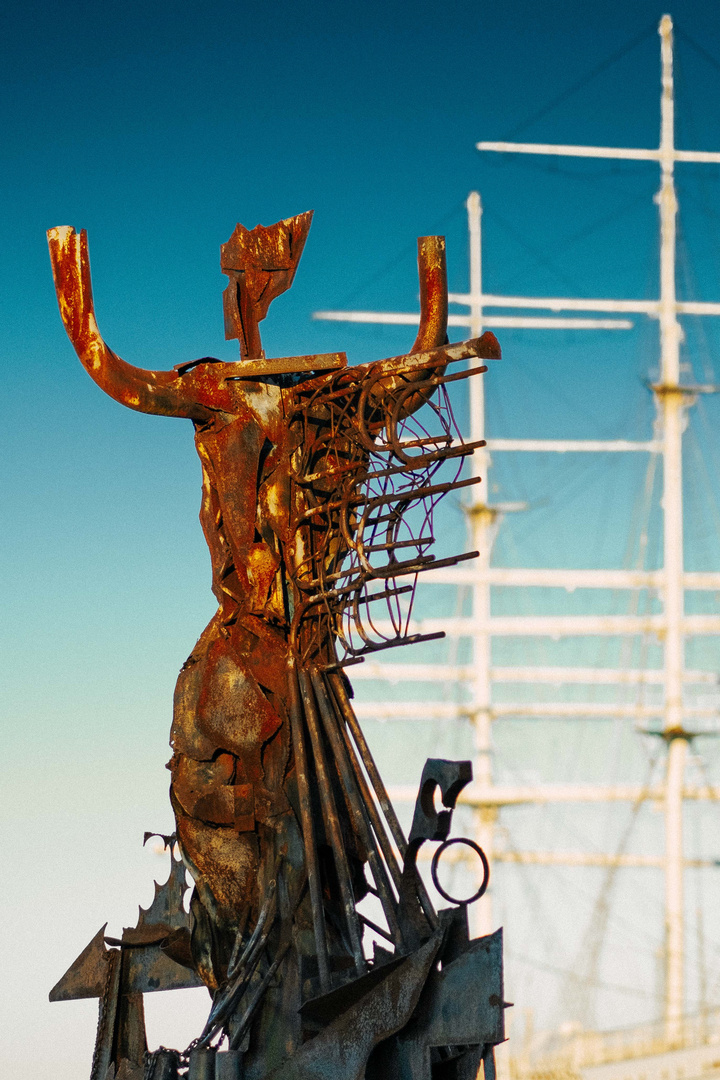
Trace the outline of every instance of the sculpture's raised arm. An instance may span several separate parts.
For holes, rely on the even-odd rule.
[[[71,227],[64,226],[51,229],[47,234],[59,307],[66,331],[85,369],[102,390],[121,404],[140,412],[204,420],[211,412],[189,392],[191,386],[175,371],[151,371],[135,367],[120,359],[107,345],[100,334],[95,317],[86,231],[78,233]]]
[[[430,375],[442,373],[450,360],[473,359],[499,359],[501,354],[499,344],[493,333],[487,332],[479,338],[453,345],[447,344],[447,321],[448,311],[445,239],[439,235],[418,238],[418,263],[421,316],[418,334],[410,354],[386,359],[364,367],[377,377],[370,397],[379,403],[381,397],[404,391],[403,414],[408,415],[420,408],[434,392],[434,387],[427,381]],[[405,393],[408,383],[425,383],[414,395]]]

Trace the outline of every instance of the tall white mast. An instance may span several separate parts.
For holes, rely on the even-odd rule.
[[[473,454],[471,465],[473,475],[481,477],[483,483],[471,489],[473,493],[470,503],[466,507],[471,547],[479,552],[477,578],[472,586],[473,614],[479,627],[472,639],[472,665],[475,675],[472,681],[471,719],[473,724],[475,749],[474,776],[476,783],[483,787],[492,787],[491,641],[489,630],[490,610],[490,588],[486,577],[491,559],[496,512],[488,504],[488,450],[481,448]],[[469,243],[470,337],[479,337],[483,331],[481,227],[482,208],[479,193],[471,192],[467,200]],[[473,442],[485,439],[484,381],[480,378],[470,379],[470,438]],[[484,805],[475,811],[475,838],[490,861],[493,856],[495,823],[498,808]],[[474,930],[479,934],[489,934],[494,929],[490,894],[483,905],[476,907]]]
[[[662,75],[660,151],[661,185],[657,197],[660,215],[660,385],[655,388],[656,402],[662,418],[663,456],[664,594],[666,626],[664,657],[665,675],[665,702],[664,733],[668,743],[665,812],[666,865],[665,870],[666,966],[665,1005],[669,1039],[679,1036],[684,1006],[684,886],[683,857],[683,791],[688,742],[684,734],[683,698],[684,643],[682,624],[684,611],[683,556],[682,443],[684,400],[679,385],[680,368],[679,351],[681,331],[676,312],[676,217],[678,208],[674,182],[674,120],[672,19],[665,14],[660,23]]]
[[[720,580],[718,573],[683,573],[682,436],[688,397],[717,387],[680,387],[679,345],[682,333],[677,314],[720,316],[720,304],[676,300],[676,217],[678,208],[674,182],[675,161],[720,163],[720,153],[675,149],[671,17],[665,14],[660,23],[662,78],[660,144],[658,150],[496,142],[478,142],[478,150],[659,162],[660,294],[657,300],[624,300],[520,297],[483,294],[481,276],[481,210],[479,194],[472,192],[467,202],[470,246],[470,293],[449,295],[452,302],[469,306],[469,314],[450,316],[449,325],[468,327],[474,337],[486,328],[625,329],[633,325],[626,320],[486,314],[488,308],[537,309],[558,312],[638,313],[658,319],[660,334],[660,382],[653,388],[661,435],[648,441],[596,440],[489,439],[487,447],[474,455],[473,471],[486,481],[491,452],[646,452],[663,454],[663,565],[660,571],[592,570],[573,571],[490,567],[490,559],[500,508],[489,506],[487,481],[481,485],[468,511],[473,546],[482,553],[473,566],[426,574],[426,581],[471,586],[474,604],[471,617],[419,621],[412,629],[426,632],[440,629],[473,641],[473,663],[469,667],[428,669],[424,677],[467,679],[472,690],[470,703],[460,707],[418,702],[392,703],[386,715],[466,715],[474,722],[476,754],[475,784],[464,800],[476,809],[476,837],[489,855],[493,852],[492,825],[499,807],[523,803],[596,802],[610,800],[664,799],[665,812],[665,855],[661,861],[665,877],[665,1015],[668,1043],[679,1039],[684,1003],[683,872],[683,799],[718,799],[720,790],[711,787],[691,788],[684,783],[688,743],[687,718],[716,716],[716,710],[683,707],[683,683],[707,683],[708,674],[685,670],[684,637],[690,634],[720,634],[720,616],[684,616],[684,589],[717,590]],[[659,717],[668,747],[665,785],[644,792],[638,785],[494,786],[491,765],[491,720],[504,715],[601,715]],[[495,636],[658,634],[664,645],[663,672],[640,672],[598,669],[525,667],[499,669],[492,666],[491,643]],[[657,589],[663,596],[663,615],[501,617],[490,614],[491,585],[634,589]],[[492,704],[492,682],[608,683],[665,682],[664,702],[661,708],[563,702]],[[512,852],[512,860],[547,865],[659,866],[658,857],[549,852]],[[417,324],[417,314],[369,312],[317,312],[315,318],[391,324]],[[417,667],[400,664],[366,664],[354,677],[417,678]],[[480,380],[471,380],[471,439],[484,438],[484,394]],[[479,932],[493,928],[490,905],[479,905]],[[367,715],[381,717],[382,705],[368,704]],[[414,790],[394,789],[393,796],[414,798]]]

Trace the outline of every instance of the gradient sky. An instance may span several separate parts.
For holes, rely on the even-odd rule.
[[[88,229],[99,324],[111,347],[133,363],[159,369],[206,354],[234,360],[238,345],[223,340],[219,248],[239,220],[251,227],[313,208],[316,217],[292,291],[276,302],[262,330],[268,356],[347,349],[352,363],[406,350],[413,331],[312,322],[316,308],[416,309],[415,237],[445,232],[452,290],[468,287],[464,200],[471,187],[481,190],[484,206],[484,281],[487,291],[534,295],[653,296],[657,288],[655,169],[645,163],[512,161],[477,154],[476,140],[508,138],[634,146],[658,145],[658,6],[645,0],[597,2],[351,2],[51,4],[5,4],[0,37],[0,169],[2,230],[0,347],[5,395],[3,559],[6,575],[3,627],[3,884],[0,1072],[17,1080],[72,1080],[89,1072],[96,1004],[46,1005],[47,991],[102,924],[134,924],[136,903],[147,904],[165,863],[140,847],[143,829],[172,829],[164,766],[175,675],[213,609],[207,556],[197,521],[200,473],[188,423],[132,414],[102,395],[81,369],[59,323],[44,232],[61,223]],[[647,437],[652,408],[642,381],[656,364],[656,329],[641,323],[627,335],[499,333],[506,357],[488,376],[488,425],[492,435]],[[613,470],[568,461],[552,476],[546,461],[528,459],[497,467],[496,498],[528,498],[535,511],[512,525],[496,557],[525,565],[621,565],[627,517],[645,466],[618,461]],[[720,150],[720,24],[715,3],[687,0],[671,8],[677,27],[678,146]],[[679,175],[685,296],[720,300],[720,174],[717,167],[684,166]],[[719,568],[718,530],[699,497],[687,552],[691,568]],[[686,355],[702,382],[711,378],[718,333],[689,326]],[[373,730],[391,779],[413,782],[428,743],[419,748],[409,776],[394,775],[393,734]],[[148,1002],[152,1034],[173,1044],[170,1005]],[[653,1014],[649,991],[634,1013],[624,998],[604,1016],[609,1024]],[[462,544],[462,512],[450,506],[447,541]],[[717,430],[718,407],[710,400],[701,416],[707,437]],[[593,733],[567,768],[579,769],[594,757]],[[558,751],[550,750],[546,775],[558,777]],[[438,749],[452,756],[452,737],[443,733]]]

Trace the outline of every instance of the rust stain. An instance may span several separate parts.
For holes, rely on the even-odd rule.
[[[258,1076],[280,1069],[308,1037],[299,1008],[310,998],[330,993],[369,970],[361,942],[368,922],[356,907],[369,890],[379,896],[388,929],[380,928],[398,956],[420,955],[431,938],[439,949],[438,919],[413,868],[398,865],[392,842],[405,854],[405,842],[354,716],[345,669],[373,652],[423,639],[408,632],[419,573],[472,555],[436,561],[432,553],[436,507],[443,496],[477,481],[461,479],[463,464],[475,447],[462,441],[450,406],[449,383],[482,375],[483,365],[457,370],[457,362],[500,356],[494,335],[454,345],[447,344],[447,290],[444,237],[422,237],[418,245],[422,324],[410,353],[350,368],[343,353],[265,359],[258,328],[272,300],[291,286],[313,216],[306,213],[253,231],[238,225],[221,251],[221,266],[229,281],[224,296],[226,337],[239,339],[241,360],[231,364],[207,356],[166,371],[147,371],[122,361],[104,342],[95,319],[86,234],[66,227],[50,230],[48,238],[61,316],[82,364],[102,390],[129,409],[192,420],[204,477],[200,519],[211,557],[212,587],[219,606],[182,669],[176,688],[172,731],[171,794],[182,858],[195,879],[188,941],[174,943],[215,996],[208,1024],[193,1050],[196,1060],[222,1032]],[[356,1058],[360,1069],[376,1041],[393,1033],[375,1009],[376,1033]]]

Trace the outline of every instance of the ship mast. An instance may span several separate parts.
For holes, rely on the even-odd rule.
[[[684,1009],[684,930],[683,793],[688,742],[684,729],[683,702],[684,642],[682,623],[684,613],[683,554],[682,447],[684,396],[679,386],[681,329],[677,318],[676,295],[676,219],[678,208],[674,180],[674,113],[672,20],[665,14],[660,23],[662,75],[660,148],[661,185],[657,196],[660,218],[660,384],[654,388],[658,410],[662,419],[663,473],[664,604],[666,624],[664,653],[665,691],[664,737],[668,740],[665,809],[665,914],[666,932],[665,1006],[668,1038],[672,1040],[678,1035]]]
[[[481,553],[471,569],[454,568],[426,574],[427,582],[470,586],[474,603],[471,617],[420,620],[412,629],[422,632],[444,629],[452,636],[472,638],[472,665],[464,668],[441,666],[423,671],[423,678],[468,680],[472,701],[460,707],[421,702],[359,707],[359,714],[381,718],[401,715],[470,716],[475,730],[475,781],[465,800],[475,808],[475,837],[492,859],[494,821],[500,807],[530,803],[587,803],[663,799],[665,815],[665,850],[664,857],[589,853],[513,852],[511,861],[550,865],[662,866],[665,879],[665,1017],[667,1042],[671,1045],[680,1038],[684,1008],[684,892],[683,800],[719,798],[719,788],[689,788],[684,779],[690,734],[686,718],[716,715],[714,710],[686,707],[683,698],[683,684],[711,682],[710,673],[686,671],[684,641],[688,634],[720,634],[720,616],[684,615],[684,589],[715,590],[720,586],[720,573],[684,573],[683,551],[682,441],[687,409],[699,393],[717,391],[715,386],[681,386],[679,348],[683,333],[677,315],[720,316],[720,304],[676,300],[676,221],[678,205],[674,181],[674,162],[720,163],[720,153],[677,150],[674,141],[673,49],[672,19],[665,14],[658,25],[661,42],[661,120],[659,149],[641,149],[480,141],[478,150],[546,155],[652,161],[659,163],[660,293],[658,300],[628,300],[500,296],[482,293],[481,210],[479,194],[472,192],[467,202],[470,249],[470,293],[449,295],[449,301],[469,307],[468,314],[450,316],[449,325],[469,328],[473,337],[488,328],[577,329],[627,329],[633,324],[625,319],[607,319],[486,314],[488,308],[641,315],[658,319],[660,338],[660,381],[652,387],[658,418],[658,434],[648,441],[598,440],[488,439],[487,447],[474,453],[472,469],[485,480],[467,509],[471,544]],[[660,570],[555,570],[491,567],[492,544],[502,514],[521,505],[490,505],[487,478],[492,452],[643,452],[663,454],[663,564]],[[510,715],[657,717],[667,746],[665,783],[651,790],[640,785],[494,785],[492,773],[492,721]],[[492,664],[491,644],[494,636],[575,635],[659,635],[664,647],[663,671],[651,672],[530,666],[499,669]],[[492,585],[658,591],[663,601],[662,615],[493,617],[490,603]],[[621,684],[662,681],[665,689],[662,708],[573,702],[493,704],[492,683]],[[417,314],[371,312],[317,312],[315,318],[388,324],[417,324]],[[418,667],[400,664],[365,664],[353,677],[418,680]],[[474,441],[485,436],[483,381],[471,379],[470,438]],[[490,903],[477,904],[476,933],[493,929]],[[414,798],[414,790],[393,789],[394,798]]]

